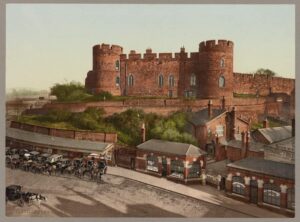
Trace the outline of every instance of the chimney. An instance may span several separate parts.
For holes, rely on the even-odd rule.
[[[145,123],[143,123],[141,129],[142,139],[142,143],[144,143],[146,139],[145,127]]]
[[[213,101],[209,100],[208,105],[208,118],[210,119],[212,116],[212,102]]]
[[[295,118],[293,118],[292,121],[292,137],[295,137]]]
[[[246,145],[245,132],[243,132],[245,131],[241,132],[242,144],[244,147]]]
[[[222,102],[222,110],[225,110],[225,97],[223,95]]]
[[[269,128],[269,120],[268,122],[267,117],[263,122],[263,128]]]
[[[233,107],[231,113],[231,117],[230,121],[231,119],[231,125],[230,123],[231,127],[231,139],[235,139],[236,128],[235,123],[236,115],[236,111],[235,107]]]
[[[246,148],[245,153],[244,159],[245,158],[248,156],[248,155],[250,143],[250,131],[247,131],[246,134],[246,143],[245,150]]]

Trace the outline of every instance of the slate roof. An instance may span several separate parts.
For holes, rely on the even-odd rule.
[[[293,164],[284,163],[268,160],[261,158],[248,157],[248,158],[243,159],[226,165],[229,167],[255,172],[282,178],[294,180],[295,178],[295,165]]]
[[[293,137],[286,139],[269,145],[268,146],[275,148],[281,148],[290,150],[294,150],[295,148],[295,137]]]
[[[194,156],[198,156],[206,154],[206,152],[195,146],[191,144],[167,141],[155,139],[151,139],[137,146],[138,149],[156,152],[168,153],[170,154],[181,155]]]
[[[218,109],[212,109],[212,114],[211,118],[209,118],[208,113],[208,108],[206,108],[199,111],[192,113],[190,113],[188,117],[188,121],[194,124],[195,125],[203,125],[210,121],[211,120],[224,113],[226,113],[226,110]]]
[[[70,149],[80,152],[86,152],[91,151],[102,152],[109,148],[113,146],[113,144],[111,143],[107,143],[95,141],[81,140],[77,140],[69,138],[56,137],[48,135],[41,134],[9,127],[7,128],[6,129],[6,137],[7,137],[27,142],[44,145],[45,146],[49,146],[49,148],[53,148]]]
[[[261,133],[269,142],[270,143],[278,142],[279,141],[292,137],[292,127],[290,126],[284,126],[282,127],[277,127],[265,128],[257,129],[257,131]]]

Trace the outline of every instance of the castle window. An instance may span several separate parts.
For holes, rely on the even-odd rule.
[[[225,87],[225,80],[224,76],[220,76],[222,77],[219,77],[219,87],[221,88]]]
[[[196,86],[196,77],[194,73],[191,75],[190,82],[191,87],[192,86]]]
[[[159,77],[159,87],[162,87],[163,85],[163,76],[161,74]]]
[[[169,87],[174,87],[175,83],[173,74],[172,76],[171,74],[169,77]]]
[[[118,59],[115,63],[115,69],[118,70],[120,69],[120,61]]]
[[[220,65],[222,68],[225,67],[225,60],[222,58],[220,61]]]
[[[134,79],[132,75],[129,75],[128,78],[128,86],[133,86],[134,82]]]
[[[118,75],[116,78],[116,86],[119,86],[120,84],[120,77]]]

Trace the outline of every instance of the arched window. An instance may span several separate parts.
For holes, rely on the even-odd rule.
[[[290,188],[288,189],[287,190],[287,208],[294,210],[295,208],[295,190],[294,188]]]
[[[201,172],[200,163],[198,162],[194,162],[188,165],[189,170],[187,171],[189,172],[188,174],[188,178],[198,178],[200,176]]]
[[[169,77],[169,87],[174,87],[175,83],[173,74],[172,76],[171,74]]]
[[[221,88],[225,87],[225,80],[224,76],[220,76],[219,79],[219,87]]]
[[[148,155],[147,158],[147,170],[158,172],[158,157],[153,155]]]
[[[238,176],[233,176],[232,179],[232,192],[235,193],[242,195],[245,195],[245,190],[244,179],[242,177]]]
[[[120,77],[118,75],[116,78],[116,85],[119,86],[120,84]]]
[[[264,184],[263,199],[264,202],[270,204],[277,206],[280,206],[280,188],[274,184]]]
[[[191,75],[190,82],[191,87],[192,86],[196,86],[196,77],[194,73]]]
[[[120,69],[120,61],[118,59],[115,63],[115,69],[118,70]]]
[[[177,177],[180,178],[184,178],[184,165],[182,160],[171,160],[171,176]]]
[[[132,76],[131,73],[128,77],[128,86],[133,86],[134,82],[133,74]]]
[[[163,75],[160,75],[159,78],[159,87],[162,87],[163,85]]]
[[[220,61],[220,65],[222,68],[225,67],[225,61],[223,57]]]

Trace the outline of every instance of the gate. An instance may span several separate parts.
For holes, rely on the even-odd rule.
[[[258,188],[257,181],[255,180],[251,180],[250,183],[250,202],[253,203],[257,204],[258,198],[257,199],[258,192]]]

